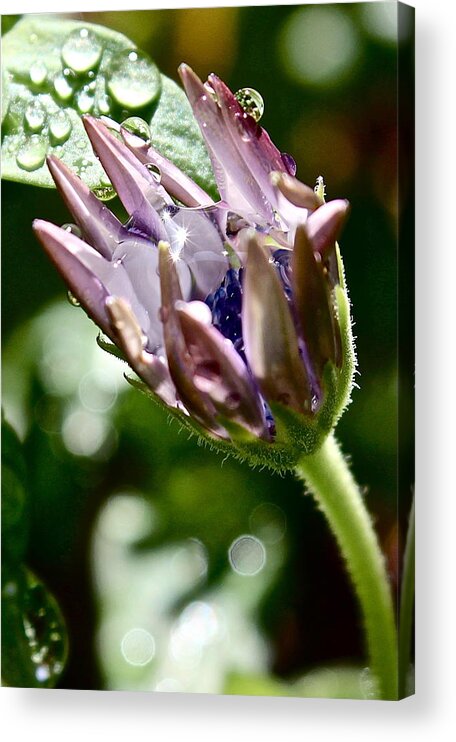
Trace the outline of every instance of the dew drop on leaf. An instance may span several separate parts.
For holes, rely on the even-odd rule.
[[[105,115],[109,114],[111,109],[112,101],[110,97],[106,93],[102,93],[99,97],[97,101],[97,105],[99,113]]]
[[[71,134],[72,126],[70,118],[64,110],[60,110],[52,116],[49,122],[49,130],[51,138],[51,142],[54,144],[65,142]]]
[[[100,60],[102,53],[102,45],[96,35],[91,30],[84,28],[80,28],[70,33],[63,46],[61,52],[62,60],[64,64],[79,74],[84,73],[96,67]]]
[[[73,88],[72,84],[73,80],[71,75],[62,72],[55,76],[53,83],[54,90],[59,99],[63,101],[68,101],[72,97],[73,93]]]
[[[35,666],[35,677],[39,684],[47,686],[55,682],[54,678],[61,673],[66,655],[66,642],[61,630],[61,619],[54,601],[41,584],[30,580],[25,597],[24,613],[23,618],[24,629],[31,653],[30,655],[32,662]]]
[[[151,133],[150,128],[147,122],[143,119],[139,117],[133,116],[135,117],[130,117],[124,120],[121,125],[122,127],[132,134],[138,137],[148,144],[151,140]]]
[[[47,68],[43,61],[37,61],[31,66],[29,74],[30,80],[33,85],[40,86],[45,82],[47,75]]]
[[[78,111],[82,114],[89,113],[93,108],[95,101],[94,92],[89,85],[85,85],[80,89],[76,95],[76,104]]]
[[[112,63],[110,72],[108,76],[108,90],[118,104],[129,109],[139,109],[151,103],[158,96],[161,86],[161,77],[158,69],[147,54],[138,50],[127,50],[118,54]]]
[[[16,161],[19,167],[27,171],[34,171],[43,165],[46,157],[48,146],[47,139],[40,135],[34,134],[23,142],[16,156]]]
[[[32,99],[26,108],[24,115],[24,122],[29,131],[37,133],[42,130],[46,120],[46,113],[45,109],[38,99]]]
[[[260,120],[264,112],[264,102],[260,93],[254,89],[250,88],[242,88],[235,93],[235,97],[244,111],[249,115],[257,122]]]

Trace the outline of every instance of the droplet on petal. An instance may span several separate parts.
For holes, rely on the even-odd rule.
[[[148,144],[150,143],[151,137],[150,127],[144,119],[135,116],[128,118],[122,122],[122,127],[132,134],[138,137]]]
[[[264,102],[260,93],[254,89],[250,88],[242,88],[235,93],[235,97],[244,111],[249,115],[257,122],[262,118],[264,111]]]

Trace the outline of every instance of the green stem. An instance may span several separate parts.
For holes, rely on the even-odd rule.
[[[365,627],[370,668],[378,683],[380,697],[386,699],[398,699],[398,672],[397,639],[393,602],[383,556],[369,515],[358,487],[334,437],[330,435],[318,452],[310,456],[302,456],[297,467],[297,474],[304,479],[320,508],[325,515],[332,531],[337,540],[351,577],[361,606]]]
[[[410,515],[409,524],[404,555],[400,602],[399,631],[399,688],[400,696],[403,697],[407,694],[407,678],[410,661],[411,640],[412,634],[414,599],[415,571],[415,506],[413,499]]]

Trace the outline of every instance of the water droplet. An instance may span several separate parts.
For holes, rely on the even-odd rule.
[[[74,75],[66,74],[63,72],[55,76],[53,83],[54,90],[59,99],[63,101],[67,101],[72,97],[73,93]]]
[[[7,145],[7,152],[9,153],[13,153],[17,148],[17,137],[11,137]]]
[[[106,93],[102,93],[97,100],[97,105],[99,113],[105,115],[109,114],[111,109],[112,101],[110,97]]]
[[[148,144],[149,144],[151,139],[151,135],[150,128],[146,121],[139,117],[134,116],[128,118],[122,122],[121,126],[131,133],[138,137]]]
[[[91,190],[97,198],[103,201],[108,201],[114,198],[117,194],[115,190],[112,186],[103,186],[99,187],[96,187]]]
[[[82,232],[79,227],[75,224],[71,223],[64,223],[61,228],[70,233],[78,237],[78,238],[82,238]]]
[[[235,93],[235,97],[244,111],[249,115],[257,122],[260,120],[264,112],[264,102],[260,93],[254,89],[250,88],[242,88]]]
[[[47,68],[43,61],[36,61],[31,67],[29,73],[30,80],[34,85],[41,86],[45,82],[47,75]]]
[[[148,55],[138,50],[128,50],[121,53],[114,59],[108,79],[108,90],[119,105],[131,109],[138,109],[150,104],[159,94],[161,86],[161,79],[159,71]]]
[[[53,144],[62,143],[66,141],[70,135],[72,128],[71,120],[65,110],[60,110],[50,118],[49,127],[51,138]]]
[[[219,103],[217,95],[211,85],[207,82],[206,83],[205,81],[204,86],[206,90],[212,99],[213,99],[218,105]],[[206,96],[203,96],[203,100],[206,99]]]
[[[100,60],[102,52],[102,45],[96,35],[91,31],[85,28],[80,28],[70,33],[63,46],[61,52],[62,59],[65,65],[66,65],[77,73],[83,73],[96,67]]]
[[[156,180],[159,184],[161,181],[161,172],[159,168],[155,165],[152,163],[147,163],[146,166],[147,169],[152,175]]]
[[[24,121],[27,128],[31,131],[36,133],[42,130],[46,120],[46,112],[43,106],[39,100],[36,98],[31,100],[26,109],[24,115]]]
[[[72,291],[68,291],[67,293],[67,297],[70,304],[75,307],[80,307],[80,303],[78,299],[70,292]]]
[[[16,156],[16,161],[19,167],[27,171],[34,171],[43,165],[46,157],[48,145],[47,141],[43,136],[34,134],[25,141],[20,148]]]
[[[76,95],[76,104],[78,109],[81,114],[89,113],[92,109],[95,101],[94,92],[87,84],[80,89]]]

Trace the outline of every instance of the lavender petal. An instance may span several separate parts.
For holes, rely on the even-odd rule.
[[[89,116],[83,116],[83,122],[95,153],[99,158],[111,181],[128,213],[134,220],[135,227],[156,241],[166,238],[166,234],[156,208],[161,208],[168,203],[168,199],[164,197],[156,180],[129,150],[124,143],[118,140],[103,123]]]
[[[219,331],[195,317],[194,309],[183,302],[177,302],[176,308],[187,347],[194,363],[193,382],[200,392],[208,395],[219,413],[224,417],[235,422],[260,438],[269,439],[269,435],[260,398],[256,390],[246,366],[230,341],[225,339]]]
[[[281,284],[267,252],[261,246],[254,232],[250,238],[244,285],[244,295],[242,316],[245,351],[251,369],[268,403],[279,402],[301,413],[309,413],[311,408],[311,391],[306,369],[299,354],[297,336],[288,304]]]

